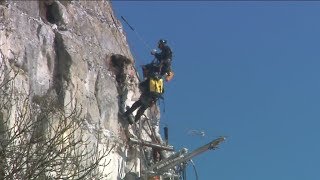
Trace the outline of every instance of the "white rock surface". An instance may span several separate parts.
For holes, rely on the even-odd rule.
[[[132,64],[126,64],[122,71],[120,79],[116,68],[111,65],[110,61],[113,55],[121,55],[133,63],[133,57],[130,51],[120,21],[114,16],[110,1],[101,0],[97,1],[4,1],[0,3],[0,65],[0,70],[3,71],[5,67],[20,70],[14,81],[14,88],[17,92],[32,96],[45,96],[52,91],[56,94],[60,103],[67,109],[76,106],[82,107],[81,117],[85,119],[87,134],[92,144],[100,144],[102,148],[109,140],[117,146],[105,160],[111,164],[102,172],[109,175],[106,179],[122,179],[128,171],[139,173],[141,159],[139,146],[128,146],[123,130],[124,123],[118,117],[119,108],[132,105],[139,97],[138,78]],[[159,132],[159,114],[150,122]],[[142,132],[142,139],[151,140],[148,133]],[[149,109],[146,114],[151,117]],[[129,129],[133,134],[137,131]],[[19,109],[19,104],[14,108]]]

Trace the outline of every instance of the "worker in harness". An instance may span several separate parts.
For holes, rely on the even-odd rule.
[[[167,45],[167,41],[162,39],[161,38],[158,42],[158,48],[162,51],[160,52],[155,51],[157,50],[152,50],[151,53],[155,58],[153,62],[142,67],[143,69],[144,78],[145,77],[147,77],[149,72],[159,72],[161,76],[165,76],[166,77],[166,81],[170,81],[174,75],[172,69],[171,71],[172,53],[171,48]]]
[[[164,93],[163,86],[163,80],[159,73],[155,72],[151,74],[150,74],[148,78],[144,81],[140,83],[141,96],[140,96],[139,100],[134,103],[124,114],[130,125],[134,124],[133,123],[138,121],[144,113],[147,108],[156,103],[157,99],[162,98],[163,91]],[[130,115],[136,110],[137,108],[138,110],[133,120]]]

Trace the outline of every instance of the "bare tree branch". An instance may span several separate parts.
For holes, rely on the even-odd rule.
[[[70,100],[66,106],[62,106],[57,102],[57,98],[49,94],[42,97],[28,94],[29,93],[17,93],[15,85],[15,79],[18,78],[19,71],[14,72],[13,70],[0,63],[0,69],[6,69],[0,72],[0,179],[100,179],[103,177],[98,167],[102,164],[103,168],[109,165],[110,161],[102,163],[101,161],[110,154],[114,147],[107,146],[100,149],[98,144],[90,146],[89,138],[85,138],[84,122],[82,117],[81,119],[82,108],[75,99]],[[74,104],[70,104],[72,100]]]

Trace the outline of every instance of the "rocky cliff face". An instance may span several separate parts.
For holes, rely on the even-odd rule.
[[[122,30],[122,26],[113,13],[111,3],[107,1],[49,1],[0,1],[0,81],[3,85],[10,80],[10,88],[12,92],[12,98],[20,96],[27,97],[29,104],[35,102],[35,96],[44,99],[53,99],[63,109],[65,113],[74,108],[81,109],[79,117],[83,122],[83,136],[89,139],[89,144],[102,149],[108,149],[112,151],[100,162],[107,164],[101,171],[106,179],[122,179],[128,171],[139,173],[141,160],[139,147],[129,145],[124,131],[126,123],[119,119],[118,112],[124,110],[125,106],[129,106],[139,98],[140,93],[137,85],[139,81],[134,66],[134,61],[127,44],[125,35]],[[159,117],[158,108],[154,107],[146,113],[147,117],[151,117],[151,127],[145,122],[145,128],[138,134],[148,141],[152,134],[150,130],[154,128],[153,124],[157,124]],[[12,107],[10,112],[0,108],[2,121],[8,120],[13,127],[17,119],[13,115],[23,107],[20,103],[11,103]],[[138,130],[130,128],[128,128],[133,135]]]

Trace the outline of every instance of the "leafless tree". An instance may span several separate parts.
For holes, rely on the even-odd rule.
[[[101,164],[105,167],[110,163],[101,161],[109,154],[113,147],[109,146],[102,148],[97,144],[89,143],[89,139],[85,135],[85,130],[81,116],[82,107],[76,104],[71,109],[59,103],[53,93],[42,96],[31,95],[30,93],[19,92],[14,86],[14,82],[19,74],[19,70],[14,70],[0,62],[0,179],[102,179]]]

